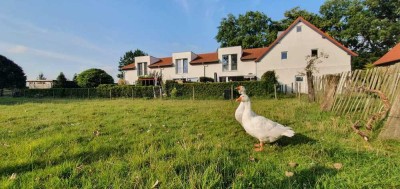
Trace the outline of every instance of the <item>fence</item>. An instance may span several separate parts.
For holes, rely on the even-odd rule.
[[[336,76],[325,76],[317,77],[314,80],[317,100],[322,103],[328,99],[330,93],[333,100],[330,110],[339,115],[346,115],[355,120],[365,120],[378,112],[384,111],[388,105],[392,105],[392,109],[400,107],[393,106],[394,101],[400,97],[400,63],[386,67],[377,67],[373,69],[363,70],[358,70],[350,72],[345,72]],[[335,85],[331,85],[329,80],[334,81],[336,77],[337,81]],[[329,93],[328,91],[333,89],[334,92]]]

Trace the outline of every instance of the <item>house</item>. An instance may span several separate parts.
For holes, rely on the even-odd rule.
[[[54,81],[52,80],[29,80],[27,81],[28,85],[28,88],[31,89],[48,89],[53,87],[54,83]]]
[[[246,80],[259,80],[266,71],[275,71],[281,85],[287,85],[289,89],[296,84],[296,86],[302,86],[301,91],[305,92],[307,89],[305,76],[302,73],[307,64],[306,57],[318,55],[318,53],[323,52],[330,56],[317,65],[318,72],[314,75],[333,74],[351,70],[351,57],[357,55],[334,39],[327,34],[323,32],[307,21],[299,17],[284,31],[279,33],[276,40],[268,47],[248,49],[243,49],[239,46],[219,48],[214,52],[199,54],[192,52],[184,52],[172,53],[171,57],[158,58],[151,56],[143,56],[135,58],[135,63],[122,67],[125,80],[130,84],[135,84],[136,81],[142,79],[148,79],[147,75],[156,72],[162,75],[164,80],[181,80],[197,82],[202,77],[208,77],[212,78],[217,82],[239,81]]]
[[[379,59],[373,63],[376,66],[387,66],[395,64],[400,62],[400,43],[397,44],[397,45],[390,50],[384,55]]]

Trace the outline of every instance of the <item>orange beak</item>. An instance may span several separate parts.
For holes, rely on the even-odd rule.
[[[236,102],[241,102],[242,99],[241,95],[240,97],[236,99]]]

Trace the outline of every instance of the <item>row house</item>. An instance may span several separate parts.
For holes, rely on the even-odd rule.
[[[306,79],[304,74],[304,70],[307,64],[306,56],[316,56],[322,52],[327,55],[327,58],[321,59],[323,63],[317,64],[317,71],[315,75],[333,74],[351,70],[351,56],[358,56],[356,54],[303,18],[299,17],[284,31],[278,33],[277,39],[268,47],[248,49],[244,49],[239,46],[219,48],[214,52],[199,54],[192,52],[184,52],[172,53],[171,57],[158,58],[151,56],[141,56],[135,58],[135,63],[122,67],[124,74],[124,78],[129,84],[133,84],[141,78],[146,78],[146,75],[156,72],[162,75],[162,80],[182,80],[195,82],[199,81],[200,77],[208,77],[212,78],[217,82],[239,81],[246,80],[259,80],[264,73],[268,71],[275,71],[279,82],[284,85],[293,86],[293,83],[303,83],[301,91],[306,91],[307,87],[305,83]]]

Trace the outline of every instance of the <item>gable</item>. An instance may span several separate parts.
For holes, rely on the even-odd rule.
[[[326,39],[333,44],[350,55],[353,56],[358,56],[358,55],[331,37],[327,34],[322,31],[312,24],[307,21],[301,17],[300,17],[294,21],[282,34],[278,36],[276,40],[270,45],[263,55],[256,59],[256,62],[258,62],[264,57],[278,44],[286,37],[289,33],[296,32],[296,26],[298,26],[300,22],[301,24],[309,28],[313,31],[320,35],[322,38]]]

